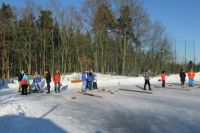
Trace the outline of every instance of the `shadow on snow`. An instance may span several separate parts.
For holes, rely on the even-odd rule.
[[[22,113],[18,115],[8,115],[0,117],[0,132],[5,133],[68,133],[68,132],[59,127],[55,124],[49,120],[47,119],[35,118],[25,117],[23,113]]]

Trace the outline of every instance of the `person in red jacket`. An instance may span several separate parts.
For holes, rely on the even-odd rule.
[[[55,93],[59,92],[60,94],[60,90],[61,82],[60,84],[61,79],[60,81],[61,75],[60,73],[57,69],[56,72],[53,76],[53,80],[55,84]]]
[[[195,73],[192,68],[188,73],[189,83],[189,87],[193,87],[194,85],[194,81]]]
[[[165,87],[165,75],[166,77],[165,71],[162,71],[161,76],[162,83],[162,87]]]

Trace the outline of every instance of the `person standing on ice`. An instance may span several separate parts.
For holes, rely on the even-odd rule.
[[[192,68],[188,73],[189,83],[189,87],[193,87],[194,85],[194,81],[195,73]]]
[[[85,92],[86,90],[87,79],[87,75],[86,71],[83,71],[82,74],[82,92]]]
[[[185,81],[186,75],[183,69],[182,68],[180,74],[181,86],[185,87]]]
[[[46,72],[45,70],[45,75],[47,86],[47,91],[48,89],[47,93],[50,93],[50,88],[51,76],[50,72],[47,70]]]
[[[92,83],[92,87],[93,89],[97,89],[97,77],[95,73],[94,73],[92,69],[91,68],[90,73],[92,73],[93,82]]]
[[[162,71],[161,76],[162,83],[162,87],[165,87],[165,78],[166,76],[165,71]]]
[[[149,90],[151,90],[151,87],[149,79],[150,81],[150,74],[148,70],[145,70],[144,74],[143,75],[143,76],[145,80],[144,86],[144,90],[146,90],[146,86],[148,83]]]
[[[93,82],[94,80],[92,72],[90,71],[88,74],[87,78],[88,82],[88,86],[89,90],[93,90]]]
[[[60,81],[61,75],[59,71],[57,69],[56,72],[53,77],[53,79],[55,86],[55,93],[59,92],[60,94],[60,88],[61,84]]]

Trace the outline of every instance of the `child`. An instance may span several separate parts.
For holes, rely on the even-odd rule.
[[[161,76],[162,83],[162,87],[165,87],[165,78],[166,76],[165,71],[162,71]]]

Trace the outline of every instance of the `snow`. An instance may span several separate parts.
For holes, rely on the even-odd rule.
[[[144,82],[144,77],[132,77],[97,74],[98,87],[102,89],[103,87],[106,91],[110,90],[114,92],[114,94],[99,92],[97,90],[88,92],[91,93],[102,96],[104,98],[98,98],[89,96],[85,96],[76,92],[81,90],[81,83],[74,84],[69,81],[76,79],[80,79],[80,73],[75,73],[62,76],[62,83],[63,87],[67,86],[67,90],[60,94],[56,94],[53,92],[51,94],[41,93],[36,93],[25,96],[18,95],[18,82],[14,80],[14,83],[7,81],[4,86],[0,80],[0,133],[36,133],[47,133],[45,132],[55,133],[123,133],[141,132],[148,133],[163,133],[174,132],[191,133],[200,132],[199,123],[200,125],[200,90],[197,86],[193,88],[189,88],[187,87],[184,89],[180,87],[179,74],[166,76],[166,88],[161,88],[161,82],[159,82],[160,76],[152,77],[150,81],[153,89],[153,94],[148,94],[133,92],[120,91],[119,88],[140,90]],[[200,73],[197,73],[195,79],[198,84],[200,81]],[[53,91],[54,85],[51,82],[51,90]],[[71,99],[72,95],[76,97],[76,99]]]
[[[127,85],[143,85],[144,83],[144,78],[142,77],[132,77],[120,76],[106,75],[97,73],[97,79],[98,85],[103,86],[110,86]],[[62,77],[62,84],[67,85],[65,84],[69,85],[69,88],[79,88],[81,87],[81,83],[77,84],[71,84],[70,81],[74,79],[81,79],[81,74],[79,73],[74,73],[70,75],[66,75]],[[180,81],[179,74],[175,74],[166,77],[166,82],[171,83],[179,83]],[[160,78],[160,76],[156,76],[158,77],[152,77],[150,80],[151,83],[156,84]],[[199,82],[200,80],[200,73],[196,73],[195,81]]]

